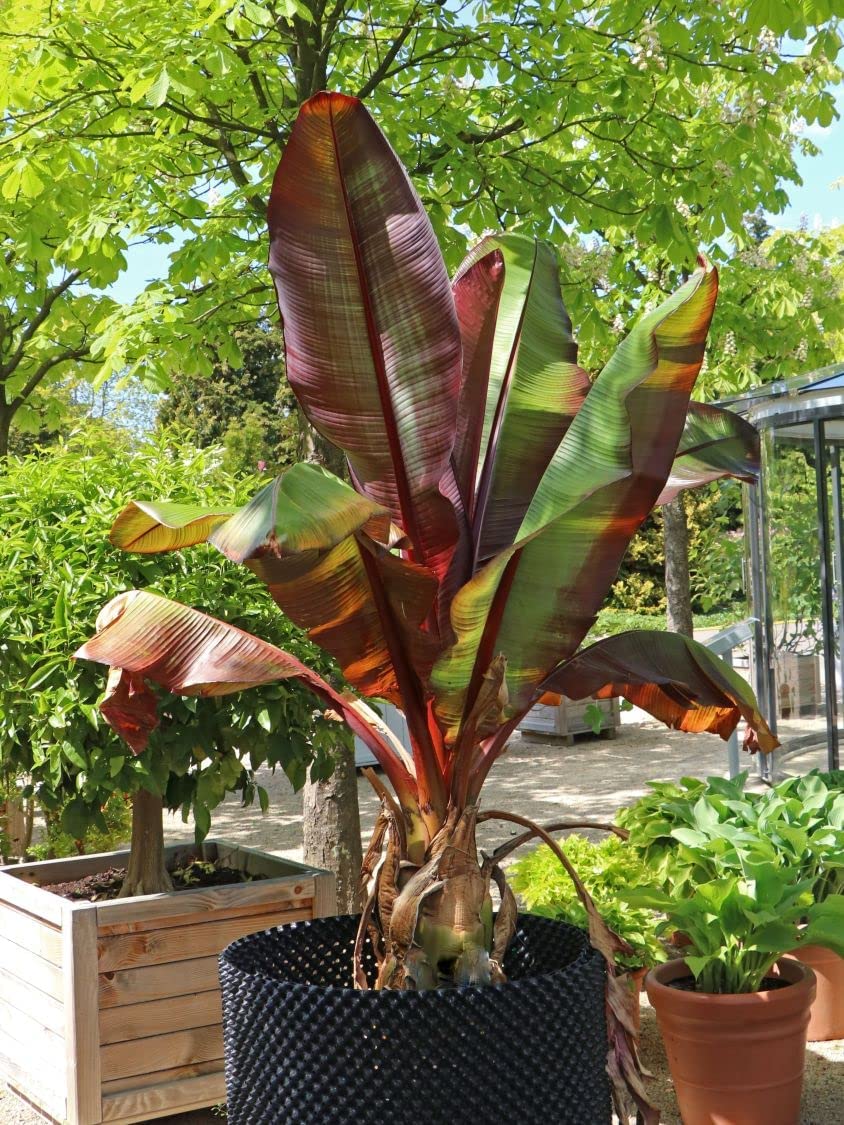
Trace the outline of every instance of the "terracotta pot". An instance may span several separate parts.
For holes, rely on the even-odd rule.
[[[730,995],[690,992],[668,987],[669,982],[690,975],[684,960],[669,961],[649,972],[645,988],[656,1012],[684,1125],[799,1125],[806,1038],[810,1007],[815,995],[815,979],[812,970],[796,960],[780,960],[773,972],[791,982],[790,987],[764,992]]]
[[[787,955],[811,967],[817,979],[817,994],[812,1006],[808,1030],[808,1042],[817,1042],[844,1038],[844,958],[825,947],[814,945],[807,945]]]

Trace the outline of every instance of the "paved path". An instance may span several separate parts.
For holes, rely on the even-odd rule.
[[[625,725],[617,740],[584,737],[571,746],[530,736],[516,738],[492,772],[484,791],[483,806],[519,813],[541,823],[565,817],[609,820],[620,806],[634,801],[645,789],[646,780],[723,774],[726,768],[725,744],[712,736],[691,736],[651,724]],[[243,810],[235,800],[227,801],[215,814],[211,835],[257,847],[293,859],[301,859],[301,797],[295,794],[281,772],[261,779],[271,796],[271,808],[264,816],[257,807]],[[844,1125],[844,1042],[810,1045],[802,1125]],[[654,1099],[662,1108],[664,1125],[681,1125],[666,1069],[664,1054],[651,1011],[643,1013],[643,1060],[654,1075]],[[0,1087],[0,1125],[33,1125],[41,1118]],[[377,803],[366,780],[361,777],[359,786],[363,835],[366,840],[374,822]],[[489,848],[513,835],[508,824],[482,825],[481,847]],[[160,1119],[174,1125],[219,1125],[221,1117],[205,1112]],[[790,772],[802,771],[823,763],[818,751],[809,751],[785,764]],[[182,841],[190,837],[190,830],[176,817],[170,817],[166,829],[168,840]]]

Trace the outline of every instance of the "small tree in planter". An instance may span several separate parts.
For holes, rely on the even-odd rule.
[[[96,709],[102,685],[94,667],[70,660],[69,655],[90,631],[102,601],[141,582],[165,594],[190,587],[195,601],[236,624],[272,633],[329,672],[331,666],[291,623],[279,617],[255,579],[225,564],[216,552],[209,555],[208,566],[189,570],[178,556],[142,560],[115,551],[104,536],[117,506],[137,492],[163,488],[173,497],[221,495],[234,511],[253,483],[227,479],[220,471],[218,451],[197,451],[175,432],[135,448],[119,433],[89,431],[46,451],[5,461],[0,482],[5,520],[0,545],[0,600],[4,625],[0,646],[4,673],[0,687],[0,764],[29,780],[28,790],[69,835],[81,840],[92,827],[106,829],[101,810],[112,793],[132,795],[134,816],[129,866],[121,894],[129,896],[166,890],[172,885],[164,864],[162,806],[193,816],[198,841],[208,832],[212,810],[229,791],[238,790],[247,802],[267,795],[254,784],[253,771],[262,764],[281,765],[298,787],[313,756],[320,771],[331,770],[329,747],[337,739],[338,725],[315,718],[311,696],[283,685],[267,685],[259,697],[195,700],[173,697],[160,700],[161,723],[143,758],[130,753]]]
[[[359,955],[369,929],[380,989],[416,991],[503,980],[501,961],[515,927],[514,900],[499,869],[476,855],[475,831],[478,820],[500,818],[548,835],[516,815],[477,807],[483,782],[524,713],[545,693],[624,695],[676,727],[728,734],[744,715],[749,748],[775,746],[744,680],[688,638],[634,631],[578,651],[611,584],[627,544],[654,504],[681,488],[726,474],[753,477],[754,431],[730,414],[689,404],[716,298],[717,276],[707,263],[665,304],[645,315],[596,379],[579,367],[552,250],[515,234],[490,237],[474,248],[450,286],[429,222],[402,167],[359,101],[321,93],[303,107],[276,176],[270,206],[271,258],[284,326],[288,378],[311,423],[347,455],[353,487],[313,465],[297,465],[237,513],[138,501],[123,512],[112,531],[113,542],[140,553],[176,549],[207,540],[261,577],[282,609],[339,661],[348,680],[364,696],[387,699],[404,709],[414,751],[408,756],[361,701],[337,693],[313,671],[277,648],[193,609],[140,591],[121,595],[103,610],[96,635],[76,655],[112,665],[105,714],[140,752],[158,719],[153,684],[189,695],[211,695],[288,677],[307,685],[366,741],[389,779],[393,795],[376,779],[383,807],[364,866],[366,897],[357,946],[356,981],[368,983]],[[623,1029],[626,990],[615,984],[614,942],[586,898],[592,935],[610,962],[610,1017],[615,1076],[628,1078],[645,1104]],[[493,924],[490,883],[501,886],[502,906]]]

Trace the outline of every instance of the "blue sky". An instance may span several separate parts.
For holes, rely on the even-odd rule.
[[[790,205],[782,215],[770,217],[775,226],[795,228],[805,214],[810,227],[844,222],[844,185],[837,189],[832,186],[835,180],[844,180],[844,92],[840,92],[835,99],[840,117],[829,126],[808,125],[803,133],[821,149],[820,155],[813,157],[798,156],[797,164],[803,182],[802,186],[789,185]],[[128,268],[121,277],[108,291],[119,301],[130,301],[152,280],[166,276],[169,256],[179,243],[166,246],[140,245],[131,248],[127,256]]]
[[[835,180],[844,180],[844,92],[839,92],[836,97],[836,104],[840,117],[827,128],[816,124],[805,127],[804,135],[813,141],[822,151],[818,157],[798,157],[798,169],[804,182],[802,187],[789,185],[790,206],[783,215],[775,220],[776,225],[796,226],[803,214],[807,215],[811,227],[817,219],[825,225],[844,222],[844,184],[838,189],[831,187]]]

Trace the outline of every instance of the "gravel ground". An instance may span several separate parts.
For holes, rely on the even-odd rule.
[[[625,725],[616,741],[585,737],[571,746],[530,736],[514,739],[508,752],[495,767],[484,789],[484,806],[519,813],[541,823],[563,818],[611,819],[616,809],[640,796],[648,779],[675,779],[685,775],[703,776],[724,772],[726,765],[723,744],[713,738],[686,735],[649,724]],[[301,859],[301,798],[294,794],[283,773],[261,779],[271,795],[271,808],[265,816],[257,808],[243,809],[234,801],[227,802],[215,813],[212,836],[257,847],[293,859]],[[801,1125],[844,1125],[844,1041],[809,1045]],[[643,1062],[652,1073],[653,1101],[662,1107],[663,1125],[681,1125],[654,1016],[643,1000],[642,1049]],[[34,1125],[43,1118],[0,1086],[0,1125]],[[367,782],[361,778],[359,785],[363,837],[368,838],[378,806]],[[488,849],[515,834],[507,824],[482,825],[481,846]],[[160,1119],[174,1125],[212,1125],[222,1119],[206,1111]],[[784,764],[789,772],[802,772],[823,762],[815,750],[790,759]],[[169,841],[186,840],[191,831],[176,817],[167,819],[166,832]]]

